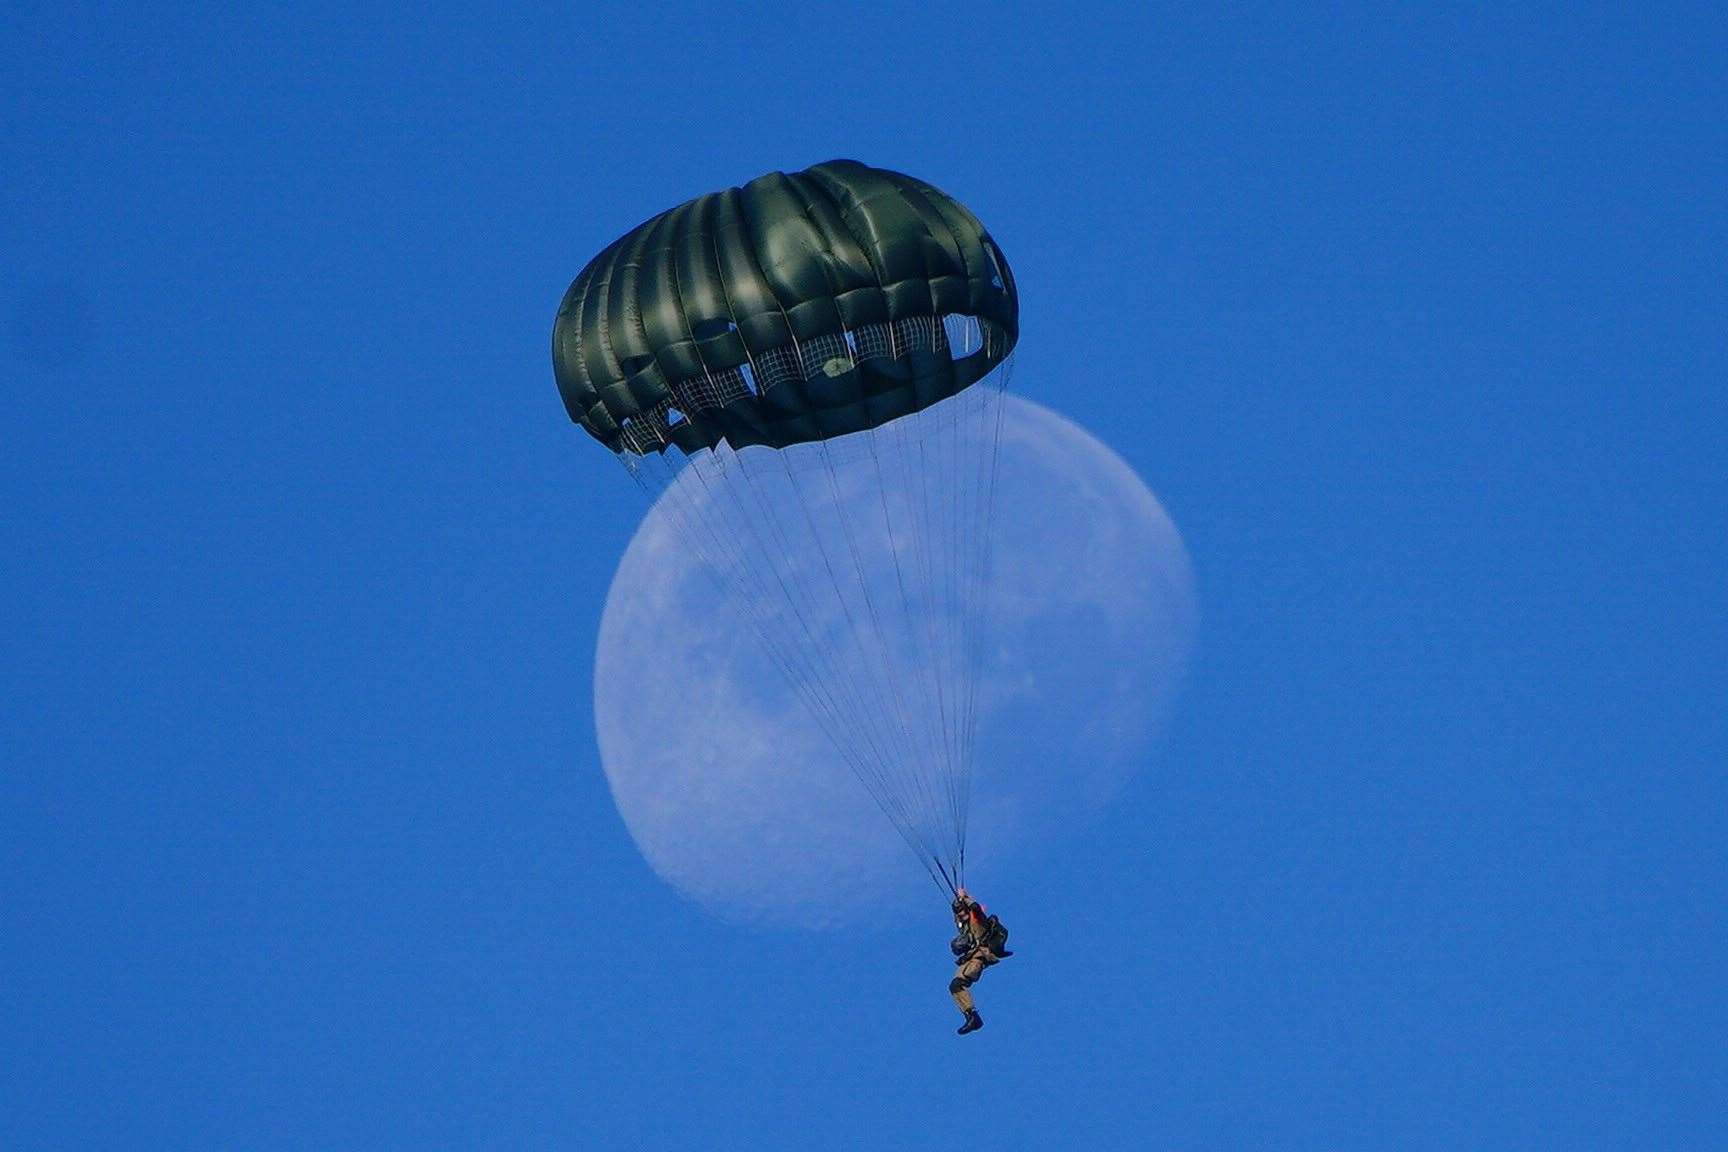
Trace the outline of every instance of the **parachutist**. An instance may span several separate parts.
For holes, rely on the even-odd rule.
[[[986,968],[1014,954],[1006,949],[1008,931],[997,916],[991,915],[961,887],[957,890],[951,907],[958,932],[949,945],[958,965],[948,990],[965,1019],[957,1034],[966,1035],[983,1027],[983,1021],[973,1002],[969,988],[979,979]]]

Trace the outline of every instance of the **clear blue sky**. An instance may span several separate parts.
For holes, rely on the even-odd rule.
[[[1697,1149],[1722,1146],[1728,623],[1728,35],[1714,5],[1569,6],[1501,14],[1261,7],[1207,19],[1173,8],[882,4],[847,15],[804,4],[775,19],[720,4],[398,9],[14,5],[0,23],[0,528],[0,1148],[67,1149],[953,1148],[984,1126],[1004,1149]],[[698,192],[839,155],[918,173],[971,203],[1013,260],[1026,300],[1017,387],[1101,434],[1157,489],[1192,548],[1205,617],[1192,682],[1159,758],[1098,827],[999,905],[1021,954],[980,989],[992,1026],[960,1042],[945,994],[944,925],[825,938],[723,927],[678,900],[635,854],[596,765],[589,678],[602,597],[640,506],[612,460],[566,422],[549,374],[549,326],[562,289],[593,251],[649,214]]]

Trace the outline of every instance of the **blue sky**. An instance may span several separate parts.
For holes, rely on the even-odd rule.
[[[389,9],[14,5],[0,25],[0,378],[5,388],[0,565],[0,1144],[9,1149],[788,1147],[952,1148],[985,1118],[1004,1148],[1704,1148],[1720,1141],[1724,1026],[1728,457],[1728,33],[1707,5],[1433,12],[1259,7],[1202,19],[1181,8],[887,5],[767,15],[700,5]],[[630,845],[596,761],[589,683],[599,608],[640,506],[612,460],[565,420],[546,351],[557,298],[592,252],[651,213],[696,193],[837,155],[914,172],[968,201],[1008,252],[1025,296],[1017,388],[1099,433],[1155,487],[1192,549],[1205,617],[1190,685],[1159,758],[1101,822],[1019,889],[994,893],[1021,955],[980,989],[992,1026],[962,1043],[944,994],[943,925],[825,937],[722,926],[659,884]]]

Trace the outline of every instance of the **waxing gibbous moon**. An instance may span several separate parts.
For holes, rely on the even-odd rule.
[[[727,920],[818,924],[842,906],[848,918],[887,919],[929,905],[932,884],[747,625],[744,611],[725,607],[712,574],[681,541],[667,493],[648,513],[618,566],[601,621],[595,672],[596,723],[602,760],[619,813],[649,865],[676,889]],[[979,731],[968,844],[968,879],[983,888],[1075,834],[1150,757],[1154,739],[1184,670],[1197,619],[1190,564],[1179,534],[1152,492],[1120,457],[1078,425],[1033,402],[1009,395],[1003,417],[993,542],[995,553],[979,682]]]

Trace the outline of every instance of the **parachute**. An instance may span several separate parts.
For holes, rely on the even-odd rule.
[[[923,181],[852,161],[836,160],[697,198],[649,220],[611,244],[587,265],[564,296],[553,333],[554,374],[569,416],[616,455],[630,476],[675,519],[680,542],[703,561],[836,750],[940,888],[962,887],[978,715],[978,673],[987,637],[983,612],[1003,406],[1018,329],[1018,298],[1011,270],[991,236],[963,205]]]

